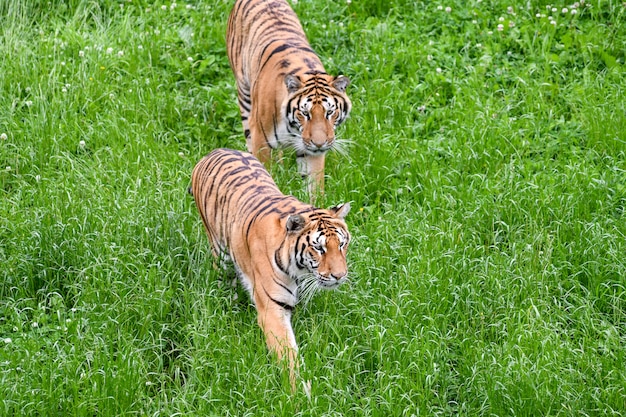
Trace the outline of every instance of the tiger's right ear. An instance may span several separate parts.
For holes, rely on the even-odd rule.
[[[329,209],[334,215],[336,218],[343,219],[346,217],[349,212],[351,207],[349,201],[348,203],[340,204]]]
[[[287,89],[289,93],[294,93],[300,89],[302,84],[300,79],[298,76],[290,74],[286,74],[285,77],[285,82]]]
[[[348,77],[342,75],[339,75],[333,80],[332,84],[334,88],[340,92],[344,93],[346,89],[350,83],[350,81]]]
[[[289,216],[286,223],[286,228],[287,232],[295,232],[300,230],[304,228],[305,224],[305,220],[303,216],[298,214],[294,214]]]

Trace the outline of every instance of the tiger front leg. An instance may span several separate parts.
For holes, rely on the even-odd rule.
[[[317,197],[323,196],[324,190],[324,176],[325,154],[321,154],[319,155],[306,155],[297,157],[297,162],[300,175],[307,181],[307,188],[311,204],[314,204]]]
[[[287,365],[289,372],[289,378],[292,390],[295,392],[299,366],[298,353],[298,349],[292,327],[291,322],[291,311],[277,304],[268,297],[259,297],[257,292],[254,296],[258,313],[258,322],[265,335],[267,346],[270,351],[276,354],[278,361]]]

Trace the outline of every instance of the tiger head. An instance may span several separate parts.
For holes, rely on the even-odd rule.
[[[350,80],[342,75],[334,77],[324,73],[315,72],[306,81],[296,75],[286,74],[285,81],[288,93],[285,110],[288,122],[288,132],[295,137],[301,138],[301,142],[295,143],[296,149],[301,156],[322,154],[330,149],[335,141],[335,128],[341,124],[347,117],[351,108],[351,103],[345,92]]]
[[[318,287],[327,288],[334,288],[346,281],[348,272],[346,258],[346,254],[350,238],[344,219],[350,209],[350,204],[346,203],[331,208],[327,210],[317,209],[307,214],[293,214],[288,217],[285,225],[291,249],[289,267],[289,274],[299,282],[303,279],[316,283]]]

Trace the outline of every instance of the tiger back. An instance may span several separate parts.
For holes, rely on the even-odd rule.
[[[289,147],[295,149],[300,174],[308,179],[308,190],[313,202],[315,194],[323,192],[325,153],[336,145],[335,130],[349,115],[352,105],[345,92],[350,80],[342,75],[335,77],[327,74],[317,54],[312,50],[296,14],[285,0],[236,0],[229,17],[227,32],[227,54],[237,82],[238,100],[248,150],[264,163],[270,160],[270,149]]]
[[[250,153],[217,148],[198,163],[193,170],[191,190],[209,238],[214,255],[224,256],[233,262],[240,280],[251,296],[258,313],[258,322],[265,335],[268,348],[277,354],[279,359],[286,358],[290,369],[290,379],[294,388],[297,369],[297,346],[291,323],[291,316],[298,299],[303,280],[313,281],[318,288],[335,288],[347,279],[346,253],[350,237],[344,218],[350,210],[349,202],[326,210],[298,201],[295,197],[283,195],[261,163]]]

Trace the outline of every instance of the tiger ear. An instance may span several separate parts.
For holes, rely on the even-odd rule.
[[[332,84],[335,89],[343,93],[346,89],[350,83],[350,81],[348,77],[342,75],[338,75],[333,81]]]
[[[294,214],[289,216],[286,223],[286,228],[287,232],[295,232],[300,230],[304,228],[305,224],[305,220],[303,216],[298,214]]]
[[[351,207],[349,203],[343,203],[345,204],[340,204],[329,209],[333,214],[336,218],[343,219],[346,217],[349,212]]]
[[[295,75],[290,74],[286,74],[285,77],[285,82],[287,89],[289,93],[293,93],[300,89],[301,87],[301,81],[299,77]]]

